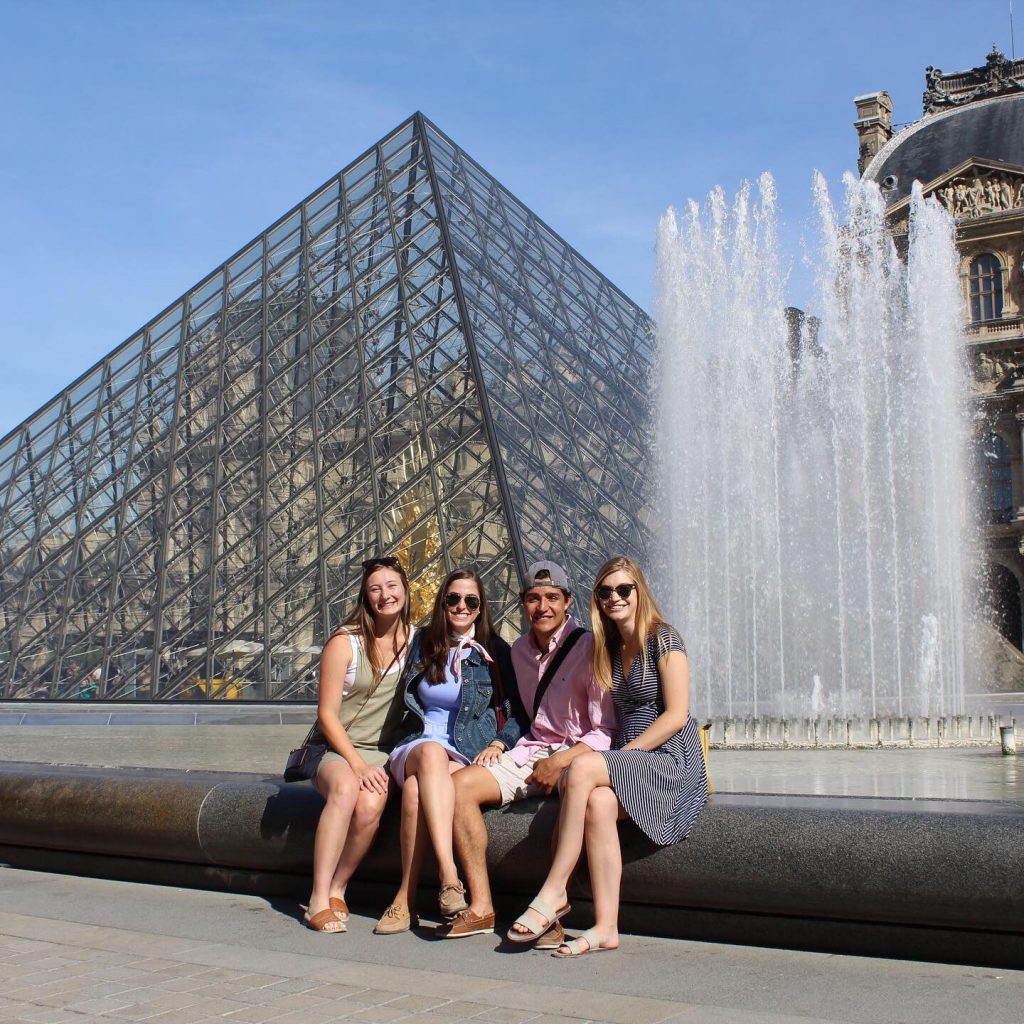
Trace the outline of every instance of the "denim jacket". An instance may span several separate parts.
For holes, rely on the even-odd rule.
[[[519,696],[508,643],[495,636],[495,667],[499,670],[507,720],[500,734],[496,734],[496,724],[491,667],[474,648],[462,662],[462,705],[456,715],[452,745],[470,761],[493,740],[498,737],[509,749],[528,730],[530,722]],[[423,672],[421,665],[420,645],[421,631],[413,641],[402,682],[406,711],[398,746],[423,735],[425,712],[417,691]]]

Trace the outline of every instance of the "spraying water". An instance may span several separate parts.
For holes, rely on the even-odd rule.
[[[687,638],[694,669],[693,703],[705,714],[771,716],[861,715],[936,716],[962,712],[967,581],[964,566],[970,519],[966,451],[966,369],[962,358],[960,289],[951,218],[915,186],[910,215],[909,251],[901,260],[886,229],[883,200],[875,184],[848,178],[842,226],[820,176],[814,184],[821,229],[818,277],[820,319],[800,319],[785,309],[777,246],[774,181],[763,174],[756,191],[746,185],[730,204],[721,188],[679,217],[670,209],[658,232],[659,415],[661,592]]]

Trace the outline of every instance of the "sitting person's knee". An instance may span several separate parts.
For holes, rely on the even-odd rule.
[[[327,802],[356,802],[360,792],[358,780],[351,771],[333,771],[328,773],[321,772],[317,780],[321,794]]]
[[[442,767],[446,772],[449,759],[447,751],[440,743],[428,741],[419,745],[410,756],[407,771],[407,777],[410,771],[414,773],[424,770],[436,770]]]
[[[589,784],[593,781],[597,768],[602,760],[601,755],[595,752],[588,752],[575,757],[566,770],[566,780],[569,785]]]
[[[353,813],[353,817],[357,823],[363,825],[372,824],[380,819],[386,804],[386,795],[367,791],[360,791]]]
[[[602,786],[594,789],[588,798],[586,810],[586,822],[591,823],[598,821],[604,821],[617,818],[618,810],[618,801],[614,792],[610,787]]]
[[[467,808],[474,807],[479,808],[486,804],[501,802],[500,790],[494,776],[485,768],[479,765],[470,765],[452,775],[457,807]]]

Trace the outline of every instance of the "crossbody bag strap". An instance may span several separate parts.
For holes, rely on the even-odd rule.
[[[413,634],[411,630],[401,647],[395,653],[390,663],[382,674],[381,679],[389,673],[402,655],[410,645]],[[368,689],[363,700],[349,724],[349,728],[355,724],[376,689]],[[318,734],[326,743],[326,738],[320,729],[318,719],[312,726],[303,745],[309,744]],[[354,637],[350,633],[350,642],[352,646],[354,656],[359,647]]]
[[[401,647],[396,650],[391,661],[381,675],[381,681],[394,667],[409,646],[412,634],[410,633],[406,638]],[[354,725],[365,708],[370,698],[376,691],[376,686],[368,690],[359,708],[349,724],[348,728]],[[369,661],[369,656],[367,653],[367,658]]]
[[[547,689],[552,681],[554,676],[575,644],[588,631],[582,627],[577,627],[564,641],[543,674],[539,682],[534,702],[534,718],[539,710]]]

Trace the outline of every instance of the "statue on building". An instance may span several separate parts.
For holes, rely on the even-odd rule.
[[[925,70],[926,88],[922,98],[925,116],[947,108],[959,106],[972,101],[1024,90],[1024,60],[1009,60],[994,46],[984,65],[964,72],[945,74],[939,69],[929,66]]]

